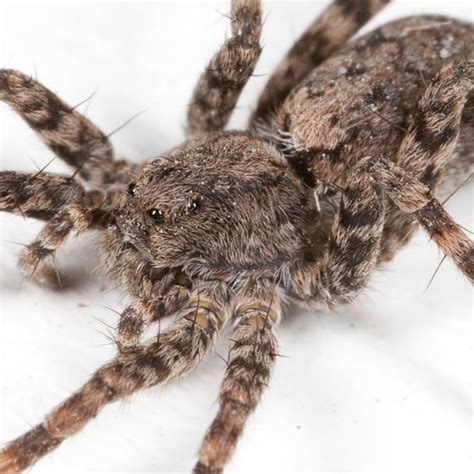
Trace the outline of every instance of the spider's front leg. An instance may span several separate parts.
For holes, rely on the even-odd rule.
[[[141,279],[140,288],[132,303],[121,313],[117,331],[117,342],[120,352],[134,351],[140,344],[140,340],[146,327],[155,321],[160,320],[168,315],[173,314],[181,308],[191,300],[191,292],[190,288],[177,282],[174,273],[166,274],[160,281],[154,281],[150,279],[145,275],[136,275]]]
[[[51,91],[38,82],[18,71],[6,69],[0,69],[0,99],[9,104],[28,124],[40,137],[51,150],[59,157],[79,171],[79,175],[84,179],[99,185],[104,184],[109,178],[114,166],[114,156],[112,146],[106,135],[73,107],[69,106]]]
[[[0,100],[5,102],[26,121],[48,147],[60,158],[75,169],[75,174],[98,187],[107,187],[119,183],[127,183],[130,175],[140,166],[123,160],[118,161],[114,160],[114,151],[108,136],[104,133],[88,119],[39,82],[16,70],[0,69]]]
[[[58,276],[54,270],[46,265],[40,266],[40,262],[48,256],[52,255],[54,251],[62,242],[71,230],[81,231],[104,220],[105,214],[93,207],[101,202],[104,197],[97,191],[86,192],[78,182],[68,177],[52,173],[39,172],[31,173],[8,171],[1,171],[0,176],[0,211],[14,212],[27,217],[35,218],[49,221],[34,242],[26,247],[20,257],[20,268],[25,276],[31,277],[41,284],[56,287],[60,284]]]
[[[203,286],[196,290],[189,302],[178,314],[179,318],[175,324],[155,338],[140,346],[135,351],[121,354],[97,370],[92,377],[85,385],[52,411],[43,422],[5,446],[0,452],[0,472],[6,473],[23,471],[58,446],[67,438],[78,432],[107,404],[128,396],[137,391],[158,384],[163,384],[182,376],[197,366],[208,352],[212,349],[216,334],[225,322],[225,307],[227,300],[226,289],[217,284]]]
[[[71,178],[57,174],[41,172],[32,173],[9,171],[0,171],[0,211],[17,213],[27,217],[49,220],[67,205],[86,205],[90,203],[90,197],[79,183]]]
[[[179,310],[189,301],[192,288],[189,280],[180,271],[175,269],[158,270],[131,244],[123,239],[123,235],[117,228],[111,226],[102,234],[101,249],[101,265],[108,275],[120,283],[133,299],[132,303],[121,312],[117,330],[116,341],[120,352],[134,351],[140,344],[143,333],[147,326],[156,321]]]
[[[262,25],[260,0],[232,0],[231,19],[232,35],[215,55],[200,78],[194,90],[192,99],[187,118],[187,136],[194,137],[221,130],[226,124],[243,88],[253,71],[262,50],[259,43]]]
[[[65,240],[70,233],[74,231],[78,233],[82,232],[95,226],[102,227],[110,220],[110,215],[105,211],[99,208],[80,205],[71,205],[63,209],[53,216],[40,232],[36,240],[27,246],[20,254],[19,264],[23,274],[27,277],[33,279],[41,284],[49,285],[57,283],[56,273],[52,268],[44,264],[44,260],[48,257],[53,256],[55,251]]]
[[[266,282],[258,282],[254,287],[239,294],[233,318],[234,326],[231,336],[232,344],[228,357],[225,375],[220,390],[218,412],[207,432],[199,451],[199,460],[193,470],[193,474],[220,474],[233,453],[247,420],[256,407],[270,379],[270,375],[278,352],[275,330],[280,318],[280,301],[272,285]]]
[[[292,281],[295,293],[309,305],[321,303],[331,307],[350,302],[365,288],[369,278],[376,266],[380,252],[385,218],[385,207],[383,194],[379,187],[371,184],[368,178],[362,175],[354,178],[352,182],[342,193],[340,205],[332,226],[323,258],[315,262],[307,262],[293,272]]]

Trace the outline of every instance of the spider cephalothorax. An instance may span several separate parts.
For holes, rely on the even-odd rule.
[[[272,144],[244,133],[220,133],[209,139],[196,140],[177,148],[146,166],[122,194],[116,217],[117,226],[124,235],[155,266],[186,267],[188,273],[201,274],[207,273],[207,277],[217,278],[234,272],[257,271],[272,277],[278,269],[308,257],[315,243],[312,237],[318,218],[312,193],[294,173]]]
[[[471,54],[474,43],[473,26],[446,18],[422,16],[398,20],[344,46],[345,43],[387,0],[334,1],[296,43],[270,78],[245,132],[223,132],[242,89],[252,73],[260,53],[261,13],[258,0],[233,0],[231,13],[232,35],[212,59],[195,88],[187,119],[186,142],[147,165],[115,160],[110,141],[92,123],[36,81],[14,70],[0,70],[0,97],[25,119],[57,156],[76,169],[72,177],[46,173],[0,172],[0,209],[48,221],[36,240],[22,251],[19,263],[25,275],[45,284],[55,275],[45,263],[70,233],[95,228],[101,230],[101,267],[129,293],[133,301],[121,312],[116,335],[117,356],[99,369],[83,387],[52,411],[43,422],[0,450],[0,472],[22,471],[80,429],[108,403],[127,396],[140,389],[176,379],[196,367],[213,346],[217,333],[228,322],[232,322],[231,346],[219,399],[219,410],[204,439],[194,473],[219,474],[231,456],[246,421],[267,385],[277,352],[275,330],[287,298],[307,307],[334,306],[352,301],[366,286],[370,275],[410,239],[418,223],[470,281],[474,281],[474,246],[461,227],[452,220],[436,197],[441,182],[447,190],[455,188],[453,178],[467,174],[474,157],[474,69]],[[173,316],[171,326],[145,341],[143,332],[152,322]]]

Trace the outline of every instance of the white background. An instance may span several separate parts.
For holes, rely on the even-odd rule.
[[[445,262],[430,288],[423,292],[441,256],[435,246],[420,232],[408,247],[371,280],[370,288],[356,303],[333,314],[315,314],[292,308],[279,329],[281,352],[271,385],[247,429],[227,473],[319,472],[323,471],[472,472],[471,396],[472,392],[472,295],[470,286],[450,262]],[[113,137],[118,156],[138,160],[154,157],[182,140],[185,112],[195,80],[228,31],[228,3],[35,3],[2,2],[0,13],[0,67],[15,68],[35,76],[71,104],[77,104],[96,90],[96,95],[80,109],[107,133],[141,110],[146,111]],[[58,253],[59,264],[71,285],[60,292],[49,292],[21,279],[16,264],[17,242],[28,243],[41,227],[38,222],[1,214],[0,268],[1,320],[0,332],[1,442],[9,440],[38,423],[47,411],[87,380],[92,371],[114,354],[104,333],[117,322],[117,315],[106,307],[120,311],[126,303],[111,283],[92,273],[96,260],[92,235],[72,239]],[[165,388],[155,388],[105,408],[95,421],[34,467],[32,472],[190,472],[201,438],[216,410],[216,396],[225,365],[218,357],[209,357],[199,370]],[[297,36],[327,2],[265,2],[264,51],[255,74],[268,74]],[[33,170],[49,161],[52,155],[8,107],[0,103],[1,137],[1,169]],[[415,12],[445,13],[473,20],[471,1],[394,1],[369,27]],[[241,128],[267,78],[253,77],[245,91],[230,125]],[[472,188],[465,187],[446,206],[460,224],[472,229]],[[65,171],[58,160],[48,170]],[[222,340],[217,351],[225,356],[226,344]]]

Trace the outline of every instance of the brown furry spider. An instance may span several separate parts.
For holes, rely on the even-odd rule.
[[[254,410],[269,378],[278,349],[274,332],[287,299],[308,307],[335,306],[352,301],[366,286],[370,274],[408,241],[419,223],[472,283],[474,279],[474,246],[434,196],[441,184],[453,189],[455,178],[465,174],[474,161],[473,62],[465,53],[474,46],[473,26],[441,17],[413,17],[393,22],[345,46],[346,41],[388,0],[335,0],[294,45],[270,79],[245,132],[222,132],[242,89],[254,69],[260,53],[261,10],[258,0],[233,0],[231,16],[232,35],[213,58],[196,87],[188,114],[187,141],[151,163],[135,164],[115,160],[108,138],[86,119],[37,82],[14,70],[0,70],[0,98],[18,112],[58,156],[76,169],[72,177],[46,173],[0,172],[0,209],[48,221],[36,240],[21,253],[20,266],[25,275],[45,284],[56,277],[46,262],[71,232],[101,229],[101,262],[108,274],[122,284],[135,300],[122,312],[117,331],[118,356],[100,368],[82,388],[51,412],[42,423],[0,450],[0,472],[22,471],[78,431],[108,403],[127,396],[140,389],[171,381],[193,369],[212,348],[217,333],[227,322],[232,322],[232,343],[220,395],[219,411],[204,439],[194,473],[220,473],[233,452],[248,416]],[[148,341],[141,337],[148,324],[172,316],[176,322]],[[75,179],[76,175],[88,185],[88,191]]]

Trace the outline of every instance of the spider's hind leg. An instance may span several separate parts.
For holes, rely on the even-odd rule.
[[[450,257],[471,282],[474,283],[474,243],[466,235],[462,229],[450,216],[440,203],[429,191],[429,187],[421,183],[404,170],[387,160],[380,159],[368,165],[368,171],[380,185],[382,185],[392,202],[405,213],[413,215],[423,228],[442,250],[446,256]]]
[[[252,115],[250,122],[251,128],[267,122],[269,118],[278,108],[290,93],[310,72],[327,58],[337,52],[350,38],[354,34],[382,8],[391,0],[354,0],[352,1],[333,1],[309,27],[291,48],[273,73],[266,85],[261,95],[256,109]]]
[[[367,166],[367,170],[377,183],[382,186],[393,203],[402,211],[415,217],[421,225],[447,256],[451,258],[472,283],[474,280],[474,243],[466,236],[461,227],[457,225],[433,195],[458,140],[465,102],[474,88],[474,68],[472,63],[463,62],[446,65],[427,89],[419,102],[414,121],[400,147],[395,164],[383,158],[371,160]]]
[[[79,176],[85,180],[99,186],[105,184],[113,170],[114,156],[112,146],[105,134],[76,110],[68,105],[40,83],[25,75],[15,70],[0,69],[0,98],[13,108],[28,124],[54,153],[68,164],[78,170]]]

